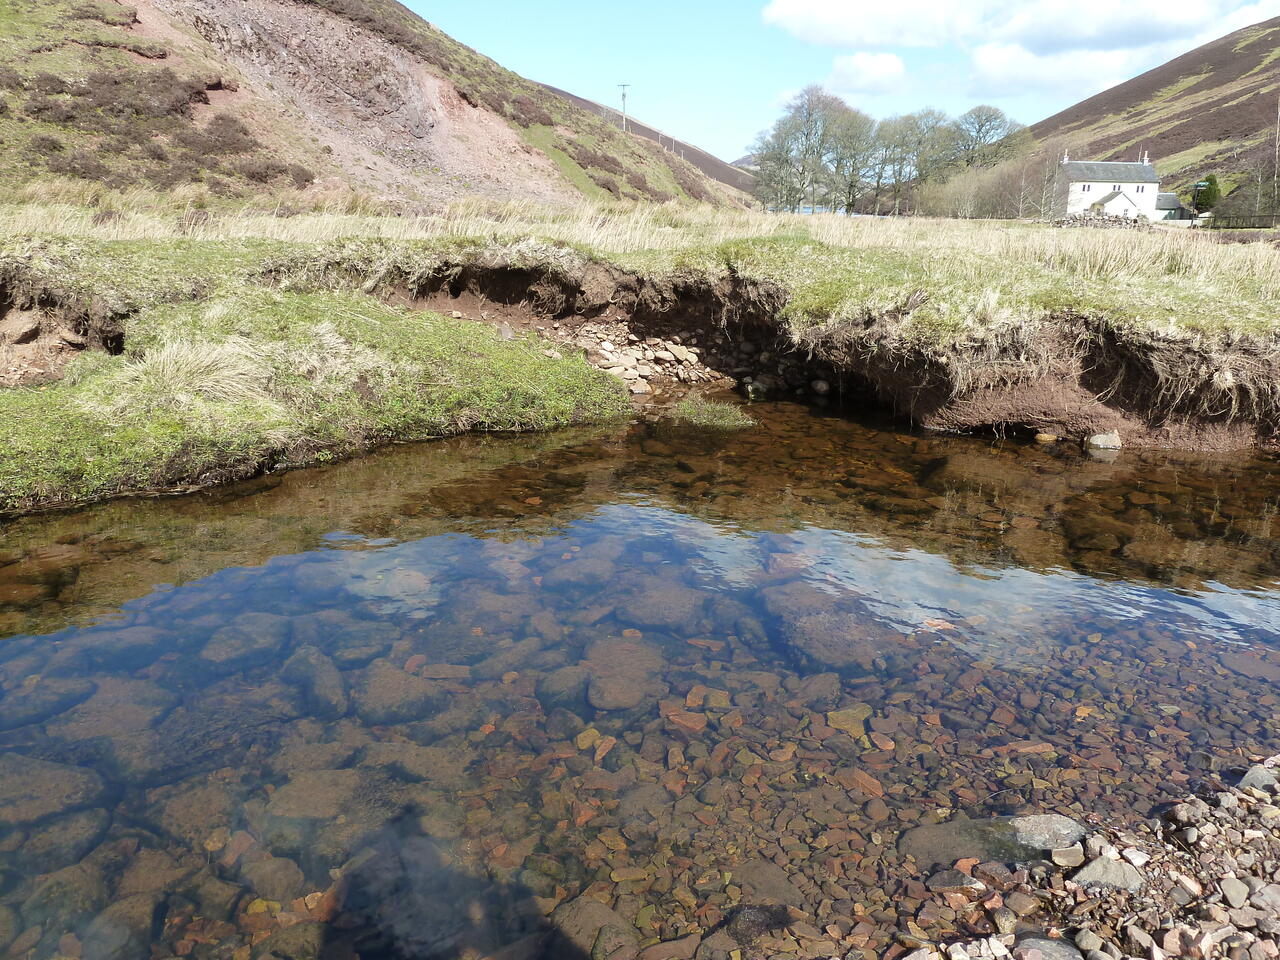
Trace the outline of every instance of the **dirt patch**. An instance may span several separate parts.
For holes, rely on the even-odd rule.
[[[72,327],[65,325],[53,314],[38,307],[18,308],[10,305],[0,307],[0,387],[24,386],[60,379],[67,363],[87,346],[87,339]]]

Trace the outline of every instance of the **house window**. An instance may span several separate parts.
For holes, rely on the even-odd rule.
[[[1082,192],[1089,192],[1091,189],[1091,185],[1086,183],[1087,184],[1082,184],[1080,188]]]
[[[1119,192],[1121,189],[1121,185],[1117,184],[1112,184],[1112,192]]]
[[[1141,185],[1140,185],[1136,187],[1136,191],[1137,193],[1141,193],[1145,192],[1145,186]]]

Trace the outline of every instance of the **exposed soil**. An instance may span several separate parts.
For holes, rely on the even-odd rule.
[[[734,386],[750,396],[831,396],[846,402],[874,402],[922,427],[949,432],[1033,433],[1077,440],[1115,432],[1125,446],[1221,450],[1275,446],[1280,429],[1276,397],[1258,387],[1280,382],[1279,362],[1263,345],[1242,337],[1214,342],[1121,331],[1098,318],[1064,315],[1031,331],[997,332],[945,346],[921,344],[895,336],[894,318],[833,327],[798,339],[780,320],[788,294],[773,284],[731,274],[718,279],[693,275],[650,278],[594,261],[575,267],[517,264],[500,252],[468,262],[441,262],[412,280],[384,288],[385,297],[411,306],[496,324],[510,336],[531,332],[549,340],[548,351],[582,350],[591,363],[625,380],[633,396],[642,397],[675,385]],[[62,304],[51,291],[24,289],[20,278],[9,278],[8,288],[0,282],[0,383],[11,385],[55,378],[77,349],[123,350],[126,317],[106,314],[96,304]]]
[[[510,125],[496,115],[465,102],[451,82],[438,76],[410,52],[313,5],[302,7],[288,0],[249,0],[231,5],[219,0],[143,0],[140,16],[146,30],[174,33],[172,26],[159,24],[167,16],[187,25],[246,80],[246,91],[237,96],[237,112],[252,112],[249,91],[271,91],[259,112],[270,113],[268,99],[296,114],[292,119],[342,168],[373,187],[449,198],[465,193],[531,197],[544,201],[567,200],[571,192],[550,160],[524,143]]]
[[[1246,385],[1222,377],[1197,381],[1188,371],[1271,368],[1276,360],[1245,342],[1211,346],[1118,333],[1095,318],[1064,316],[1025,343],[964,344],[939,354],[900,346],[886,329],[879,340],[863,331],[832,330],[801,347],[778,322],[787,294],[777,287],[733,275],[715,282],[693,278],[653,280],[601,265],[590,265],[576,278],[497,264],[445,270],[401,294],[420,306],[535,333],[583,349],[596,365],[618,372],[615,351],[601,352],[600,344],[696,344],[696,364],[640,362],[643,381],[654,387],[674,381],[733,383],[752,395],[837,393],[847,399],[872,397],[921,426],[944,431],[1031,432],[1078,439],[1116,431],[1125,445],[1221,450],[1273,445],[1277,430],[1274,411]]]

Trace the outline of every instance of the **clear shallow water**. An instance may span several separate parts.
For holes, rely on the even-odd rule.
[[[895,848],[902,831],[953,816],[1056,810],[1087,819],[1141,816],[1197,778],[1211,758],[1275,753],[1280,669],[1275,462],[1126,455],[1106,464],[1063,450],[907,435],[781,406],[759,407],[761,429],[725,437],[673,433],[659,426],[398,448],[359,462],[179,500],[128,502],[10,524],[0,544],[0,934],[41,956],[232,956],[283,955],[480,958],[515,943],[526,956],[554,906],[584,897],[608,904],[643,940],[711,929],[735,905],[766,894],[793,900],[840,950],[879,951],[908,919],[939,932],[953,917],[919,918],[918,866]],[[585,955],[559,943],[546,956]]]

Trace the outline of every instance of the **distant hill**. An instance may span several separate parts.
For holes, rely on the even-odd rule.
[[[1248,178],[1250,167],[1270,166],[1280,90],[1280,17],[1242,29],[1198,48],[1144,74],[1090,98],[1031,127],[1036,140],[1069,147],[1073,156],[1097,160],[1134,159],[1148,150],[1168,188],[1182,190],[1212,171],[1230,188]]]
[[[0,0],[0,188],[14,188],[52,174],[119,187],[243,197],[333,177],[379,195],[415,202],[445,201],[468,195],[555,200],[623,198],[659,202],[674,198],[726,203],[730,192],[700,169],[702,157],[685,151],[690,163],[643,137],[625,135],[606,118],[513,73],[444,34],[394,0],[96,0]]]

